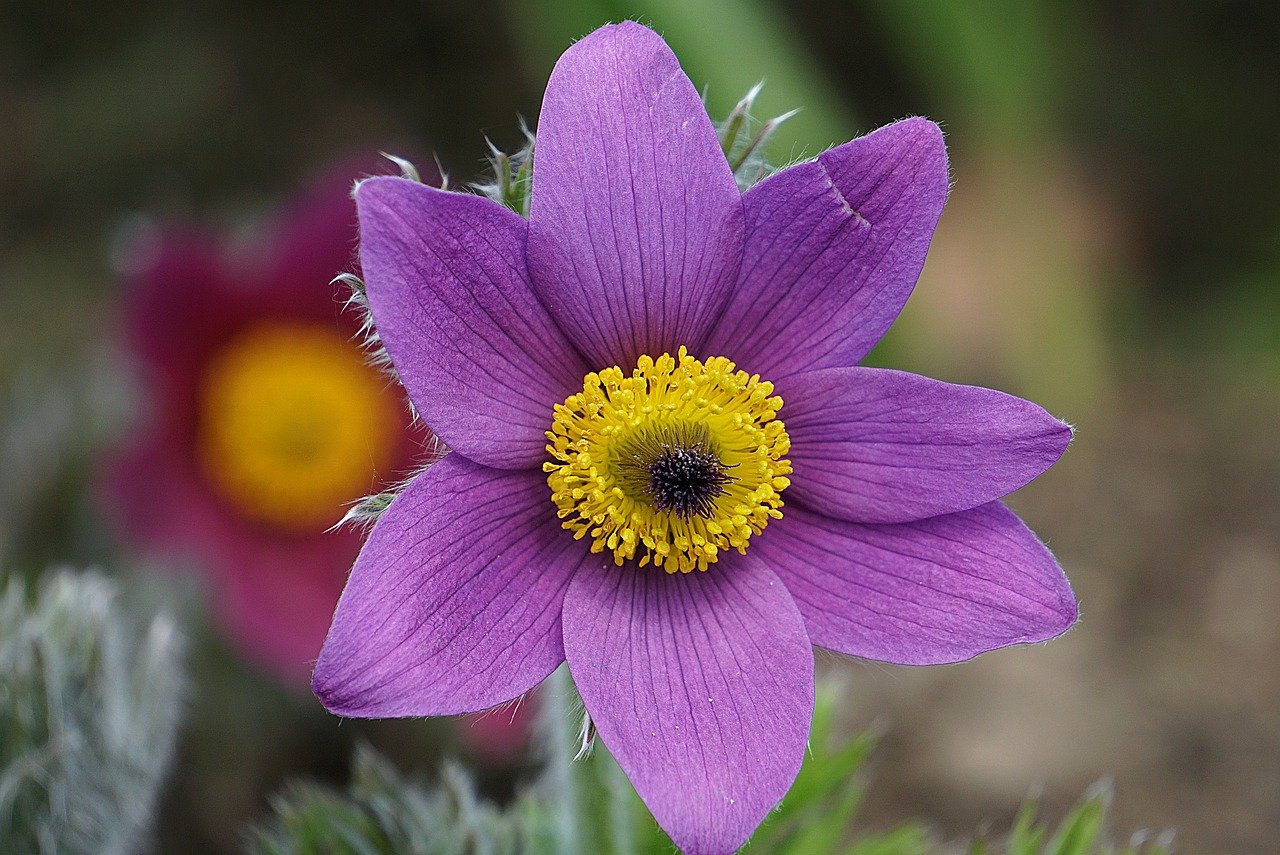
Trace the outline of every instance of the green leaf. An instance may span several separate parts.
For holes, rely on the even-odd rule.
[[[1044,829],[1036,824],[1037,805],[1034,800],[1028,799],[1019,812],[1013,829],[1010,834],[1008,845],[1008,855],[1038,855],[1045,833]]]
[[[1094,795],[1087,798],[1073,809],[1062,822],[1053,837],[1045,848],[1044,855],[1087,855],[1094,852],[1103,829],[1107,807],[1107,798],[1102,795]]]
[[[1001,851],[1008,855],[1168,855],[1170,838],[1168,833],[1159,836],[1151,843],[1136,842],[1119,851],[1106,842],[1106,827],[1112,792],[1107,784],[1097,784],[1064,817],[1046,842],[1049,832],[1048,826],[1037,819],[1038,807],[1035,799],[1028,799],[1023,805],[1002,849],[992,848],[986,839],[976,839],[968,850],[973,855],[985,855],[989,852]]]
[[[531,199],[532,179],[532,169],[535,147],[535,136],[522,121],[521,127],[525,140],[523,146],[512,155],[499,149],[489,141],[490,154],[488,174],[484,179],[472,185],[472,189],[503,205],[523,217],[528,218]]]
[[[921,825],[909,824],[890,831],[864,837],[843,849],[843,855],[923,855],[933,850],[929,833]],[[792,849],[796,854],[806,850]]]

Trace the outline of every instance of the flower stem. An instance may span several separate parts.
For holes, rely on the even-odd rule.
[[[634,855],[638,852],[634,832],[634,804],[630,784],[621,768],[611,755],[601,746],[597,746],[598,756],[594,759],[606,790],[606,813],[610,844],[614,855]]]
[[[546,741],[548,757],[547,778],[552,787],[558,808],[553,827],[557,853],[565,855],[582,855],[582,811],[579,778],[573,766],[573,758],[577,750],[576,739],[577,728],[572,700],[577,696],[566,664],[562,665],[547,679],[541,700],[540,717],[540,728]]]

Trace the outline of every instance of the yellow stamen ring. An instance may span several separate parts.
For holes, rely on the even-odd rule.
[[[763,531],[769,520],[782,518],[780,493],[790,484],[789,439],[778,413],[783,404],[770,383],[738,369],[730,359],[717,356],[700,362],[681,347],[677,355],[642,356],[629,376],[618,366],[585,375],[583,390],[556,406],[546,449],[554,460],[543,464],[562,525],[579,539],[591,535],[593,552],[611,551],[618,567],[640,551],[639,566],[652,563],[671,573],[706,569],[729,547],[745,553],[750,537]]]

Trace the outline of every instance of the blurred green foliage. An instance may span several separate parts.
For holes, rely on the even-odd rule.
[[[365,746],[358,747],[353,763],[351,782],[346,794],[313,784],[296,782],[273,800],[274,821],[249,831],[249,850],[260,855],[453,855],[463,853],[498,855],[552,852],[551,817],[545,809],[538,810],[527,795],[503,810],[481,800],[472,779],[456,763],[443,766],[438,784],[429,787],[406,780],[384,759]]]
[[[180,718],[186,682],[182,664],[183,641],[169,617],[158,616],[139,628],[120,605],[118,584],[100,574],[55,571],[46,578],[32,600],[23,582],[11,579],[0,597],[0,851],[15,853],[121,855],[140,851],[152,826],[158,789],[169,763]]]
[[[274,819],[249,831],[252,851],[261,855],[462,855],[469,852],[508,855],[670,855],[676,848],[649,815],[609,754],[598,744],[587,757],[569,764],[564,757],[550,757],[548,770],[504,808],[485,802],[461,766],[446,765],[434,785],[409,781],[366,747],[358,748],[347,792],[297,782],[273,801]],[[856,813],[867,788],[866,764],[876,741],[869,735],[843,737],[837,721],[838,694],[821,692],[811,736],[811,750],[792,789],[741,851],[792,855],[917,855],[953,850],[924,825],[911,822],[885,832],[855,831]],[[1107,842],[1106,823],[1109,800],[1104,789],[1084,797],[1055,827],[1040,821],[1034,799],[1023,807],[1012,830],[998,842],[978,837],[967,848],[972,855],[1168,855],[1167,840],[1116,847]],[[545,703],[544,725],[566,729],[563,705]],[[552,683],[552,692],[565,692],[563,676]],[[566,740],[558,740],[551,750],[564,749]]]
[[[1156,835],[1136,834],[1129,844],[1117,846],[1107,841],[1106,824],[1110,800],[1109,789],[1100,786],[1087,795],[1054,827],[1039,820],[1038,807],[1034,800],[1029,800],[1020,811],[1013,828],[1002,843],[993,843],[984,838],[975,839],[969,848],[969,855],[1088,855],[1168,855],[1172,850],[1172,833]]]

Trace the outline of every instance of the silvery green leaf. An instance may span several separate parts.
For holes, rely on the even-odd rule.
[[[0,848],[8,852],[65,853],[131,853],[139,850],[151,823],[157,792],[171,757],[185,690],[182,662],[183,641],[172,621],[163,614],[138,627],[118,601],[118,585],[98,573],[52,572],[31,601],[22,582],[10,579],[0,599]]]

